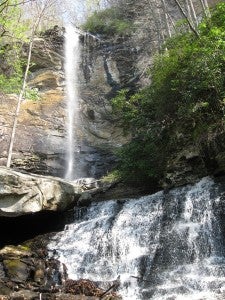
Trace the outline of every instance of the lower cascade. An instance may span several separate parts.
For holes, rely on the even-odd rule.
[[[206,177],[196,184],[174,189],[137,199],[116,200],[94,203],[88,207],[75,210],[74,223],[67,225],[64,231],[56,234],[48,248],[68,269],[68,274],[71,279],[84,278],[111,285],[115,282],[119,282],[118,293],[126,300],[136,300],[149,299],[166,300],[225,299],[225,211],[224,206],[225,180]]]

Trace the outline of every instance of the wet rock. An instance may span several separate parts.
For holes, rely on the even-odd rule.
[[[91,193],[87,192],[86,192],[82,193],[82,194],[78,200],[77,205],[80,206],[88,206],[92,201],[92,197]]]
[[[34,281],[39,284],[40,284],[40,285],[44,283],[45,277],[45,265],[43,261],[39,260],[36,265],[35,268],[34,277]]]
[[[198,179],[203,177],[208,174],[207,168],[204,162],[199,149],[195,145],[190,145],[180,151],[175,152],[171,155],[172,157],[168,160],[167,165],[165,172],[165,176],[162,181],[161,184],[163,188],[170,188],[176,186],[181,186],[190,183],[195,183]]]
[[[75,179],[74,184],[78,185],[84,190],[89,190],[91,189],[100,187],[101,184],[100,180],[96,180],[95,178],[80,178],[76,180]]]
[[[25,263],[18,259],[6,259],[8,260],[3,260],[3,264],[6,271],[7,276],[11,281],[16,282],[23,282],[27,280],[29,276],[29,271],[26,263]]]
[[[20,246],[15,246],[9,245],[11,246],[6,246],[0,250],[0,255],[4,257],[5,256],[10,257],[14,256],[21,257],[30,257],[31,255],[30,249],[27,247],[19,245]]]
[[[165,171],[165,175],[161,182],[161,186],[164,188],[169,188],[177,186],[181,186],[187,184],[194,183],[201,178],[208,175],[220,176],[225,174],[225,131],[223,127],[219,126],[212,130],[209,128],[194,139],[188,135],[175,138],[177,143],[176,147],[168,160]]]
[[[7,246],[0,250],[0,262],[2,261],[5,270],[0,279],[0,299],[9,300],[40,300],[38,299],[46,300],[80,300],[94,300],[100,298],[95,296],[101,294],[105,291],[99,288],[98,288],[96,284],[88,280],[81,279],[76,281],[67,279],[67,273],[65,265],[62,272],[60,263],[58,260],[48,257],[48,253],[46,247],[52,237],[52,234],[45,234],[47,235],[39,236],[26,242],[22,245],[16,246]],[[116,294],[111,291],[104,299],[108,299],[115,300],[120,299]]]
[[[3,297],[1,296],[3,295],[9,295],[11,293],[11,289],[5,284],[6,283],[0,282],[0,300],[2,299],[2,300],[5,298]],[[4,297],[7,299],[9,298]]]

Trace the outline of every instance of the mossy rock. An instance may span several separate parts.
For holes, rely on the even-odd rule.
[[[5,247],[0,250],[0,255],[4,256],[19,257],[28,257],[32,255],[31,251],[30,250],[29,245],[20,245],[16,246],[10,245]]]
[[[9,295],[11,292],[10,288],[5,285],[4,283],[0,282],[0,300],[1,298],[2,300],[1,295]]]
[[[29,276],[29,273],[28,266],[20,260],[18,259],[7,259],[2,261],[5,268],[7,275],[9,278],[11,280],[15,282],[23,282],[27,280]]]

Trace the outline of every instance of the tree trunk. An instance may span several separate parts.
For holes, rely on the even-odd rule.
[[[14,142],[15,138],[16,129],[18,121],[19,114],[21,105],[25,91],[26,88],[27,78],[30,66],[33,43],[35,34],[40,22],[44,12],[47,7],[49,3],[47,1],[39,13],[35,22],[33,26],[29,45],[27,61],[26,68],[24,75],[23,83],[21,89],[18,99],[17,105],[15,113],[13,125],[12,130],[9,147],[7,161],[7,165],[5,166],[10,167],[11,165],[12,155]]]
[[[22,101],[26,86],[27,78],[30,65],[32,48],[33,44],[33,37],[32,37],[29,44],[29,49],[27,63],[23,81],[23,83],[18,99],[16,110],[15,114],[14,119],[11,136],[10,141],[10,143],[8,153],[7,163],[7,167],[10,167],[11,163],[12,154],[15,137],[16,130],[19,114]]]
[[[196,13],[193,2],[191,1],[193,0],[187,0],[188,4],[189,5],[190,5],[191,14],[193,19],[193,22],[197,25],[198,25],[198,21]]]
[[[161,46],[164,42],[165,41],[164,38],[163,30],[160,15],[159,8],[155,6],[154,7],[150,1],[149,2],[149,6],[153,16],[154,21],[156,28],[157,35],[158,41],[158,50],[161,50]]]
[[[166,7],[165,0],[161,0],[162,2],[163,11],[165,20],[166,27],[168,36],[171,37],[172,35],[170,28],[169,19],[166,9]]]
[[[211,17],[211,16],[208,3],[207,0],[200,0],[202,8],[203,8],[203,11],[206,17]]]
[[[175,2],[179,8],[181,12],[181,13],[184,17],[188,23],[189,26],[192,32],[198,37],[199,37],[199,34],[192,23],[192,22],[188,17],[181,5],[179,1],[177,0],[175,0]]]

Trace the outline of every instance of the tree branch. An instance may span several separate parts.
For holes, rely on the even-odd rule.
[[[25,0],[16,4],[11,4],[7,3],[10,1],[8,0],[6,0],[0,4],[1,10],[0,8],[0,12],[1,14],[4,10],[5,9],[9,7],[13,7],[17,6],[31,2],[35,1],[37,0],[26,0],[25,2]]]
[[[189,26],[192,32],[199,38],[199,34],[188,17],[182,7],[179,1],[178,0],[174,0],[175,2],[178,6],[182,14],[188,23]]]

